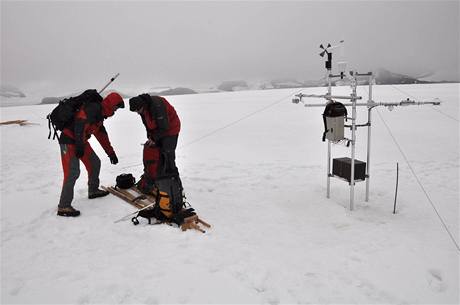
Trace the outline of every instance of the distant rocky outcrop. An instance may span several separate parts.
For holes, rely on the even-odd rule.
[[[328,85],[326,78],[318,79],[320,80],[306,80],[300,81],[293,78],[281,78],[248,85],[246,81],[241,80],[235,81],[223,81],[217,88],[221,91],[253,90],[257,90],[293,88],[323,87]],[[380,69],[373,72],[376,84],[417,84],[436,83],[436,82],[409,76],[407,75],[395,73],[385,69]],[[350,80],[345,77],[344,79],[336,78],[331,79],[332,86],[343,86],[350,85]],[[366,77],[358,77],[358,85],[368,85],[370,80]]]
[[[382,69],[377,70],[375,74],[375,78],[376,84],[405,84],[426,83],[431,83],[433,82],[421,80],[410,76],[396,73],[380,68]]]
[[[41,104],[56,104],[60,101],[64,99],[79,95],[80,94],[84,91],[80,91],[82,92],[79,92],[62,96],[56,97],[46,97],[42,98],[40,105]]]
[[[27,96],[19,89],[15,87],[10,85],[6,85],[2,84],[1,86],[0,84],[0,96],[7,98],[17,97],[22,98]]]
[[[176,95],[181,95],[192,94],[196,94],[197,92],[191,89],[183,87],[176,87],[178,88],[173,88],[162,91],[157,94],[161,96]]]
[[[298,88],[305,87],[305,84],[296,80],[297,79],[284,78],[286,79],[276,79],[271,81],[271,86],[276,89],[289,88]]]
[[[241,80],[238,80],[234,81],[224,81],[216,88],[222,91],[233,91],[248,90],[249,88],[248,83],[247,85],[246,81]]]
[[[60,100],[64,98],[56,97],[44,97],[41,102],[40,104],[55,104],[59,103]]]

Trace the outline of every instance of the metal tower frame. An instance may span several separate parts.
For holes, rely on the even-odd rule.
[[[332,53],[329,49],[336,48],[329,44],[325,49],[321,44],[320,48],[323,50],[319,56],[329,55],[326,64],[327,73],[326,77],[328,86],[326,94],[322,95],[300,93],[294,96],[292,103],[303,103],[305,107],[323,107],[330,103],[340,99],[350,101],[347,103],[342,103],[346,106],[352,106],[352,116],[346,118],[351,120],[351,125],[343,125],[351,129],[351,139],[344,139],[347,143],[347,147],[351,146],[351,156],[350,191],[350,210],[354,210],[354,190],[355,182],[359,182],[355,178],[355,157],[356,131],[358,127],[367,127],[367,150],[365,179],[366,183],[366,192],[365,201],[369,202],[370,175],[371,148],[371,130],[372,108],[379,106],[383,106],[387,107],[391,110],[397,106],[430,105],[441,105],[440,101],[436,99],[433,101],[417,101],[408,99],[397,102],[374,102],[372,94],[372,88],[374,81],[374,76],[372,72],[361,74],[354,71],[347,72],[343,71],[336,75],[332,74]],[[343,79],[345,76],[350,82],[352,92],[349,96],[332,95],[332,79],[337,78]],[[369,87],[368,98],[367,102],[357,102],[363,98],[357,95],[358,78],[368,77]],[[331,145],[333,142],[328,139],[327,168],[327,188],[326,197],[330,199],[330,177],[336,177],[331,171]],[[357,119],[356,108],[360,106],[366,106],[368,109],[367,122],[363,124],[356,124]],[[320,104],[308,104],[303,101],[303,97],[310,98],[324,98],[328,102]]]

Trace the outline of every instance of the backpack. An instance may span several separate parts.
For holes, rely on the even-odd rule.
[[[88,89],[81,94],[77,96],[68,98],[61,100],[57,106],[53,109],[51,113],[47,115],[49,131],[48,140],[51,136],[51,126],[54,130],[53,140],[57,137],[59,140],[59,136],[57,134],[57,130],[61,131],[72,123],[74,118],[75,113],[79,111],[82,106],[91,103],[101,103],[103,99],[99,93],[94,89]]]
[[[344,139],[344,122],[347,115],[347,109],[342,103],[338,102],[332,102],[327,104],[323,113],[323,119],[325,131],[324,131],[322,139],[323,143],[327,139],[334,142],[337,142]]]
[[[139,223],[138,217],[142,217],[148,219],[148,223],[151,224],[151,218],[155,218],[158,223],[168,222],[177,224],[179,226],[183,224],[186,218],[196,215],[193,208],[186,208],[185,196],[183,194],[182,182],[178,176],[171,176],[162,178],[156,179],[154,183],[155,184],[154,191],[151,193],[155,194],[155,201],[156,203],[152,208],[139,211],[137,215],[131,219],[134,225],[140,224]]]
[[[179,213],[185,205],[181,180],[178,176],[168,177],[160,178],[156,179],[155,184],[158,191],[156,200],[162,213],[166,218],[171,219],[175,215]]]
[[[131,219],[134,225],[138,225],[140,223],[138,217],[146,218],[149,224],[152,224],[151,219],[153,218],[157,221],[153,224],[168,222],[174,223],[180,226],[184,223],[186,218],[196,215],[194,208],[183,209],[177,214],[170,219],[166,218],[162,213],[157,204],[152,208],[146,209],[139,211],[137,215]]]
[[[129,174],[120,174],[120,175],[116,177],[116,187],[123,189],[128,189],[135,185],[135,179],[132,174],[128,173]]]

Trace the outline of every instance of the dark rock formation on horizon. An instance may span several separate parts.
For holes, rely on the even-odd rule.
[[[419,83],[421,84],[432,83],[434,82],[420,80],[416,78],[406,75],[402,74],[394,73],[388,70],[382,68],[380,69],[379,69],[374,73],[375,77],[376,84],[382,85],[391,84],[415,84]]]
[[[250,88],[246,82],[246,81],[240,80],[238,80],[234,81],[224,81],[216,88],[222,91],[233,91],[246,90]]]
[[[41,102],[40,104],[55,104],[59,103],[60,100],[64,98],[56,97],[44,97]]]
[[[7,98],[15,97],[19,97],[22,98],[27,96],[19,89],[13,86],[4,84],[1,84],[0,87],[0,96]]]
[[[270,82],[271,84],[274,89],[291,88],[298,88],[305,87],[305,84],[295,79],[286,78],[284,79],[277,79],[273,80]]]
[[[181,87],[176,87],[178,88],[174,88],[162,91],[157,94],[161,96],[177,95],[196,94],[197,92],[189,88]]]

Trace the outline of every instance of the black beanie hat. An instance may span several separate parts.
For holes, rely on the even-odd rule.
[[[130,111],[137,111],[142,108],[144,104],[144,100],[139,96],[137,96],[130,99],[129,100]]]

